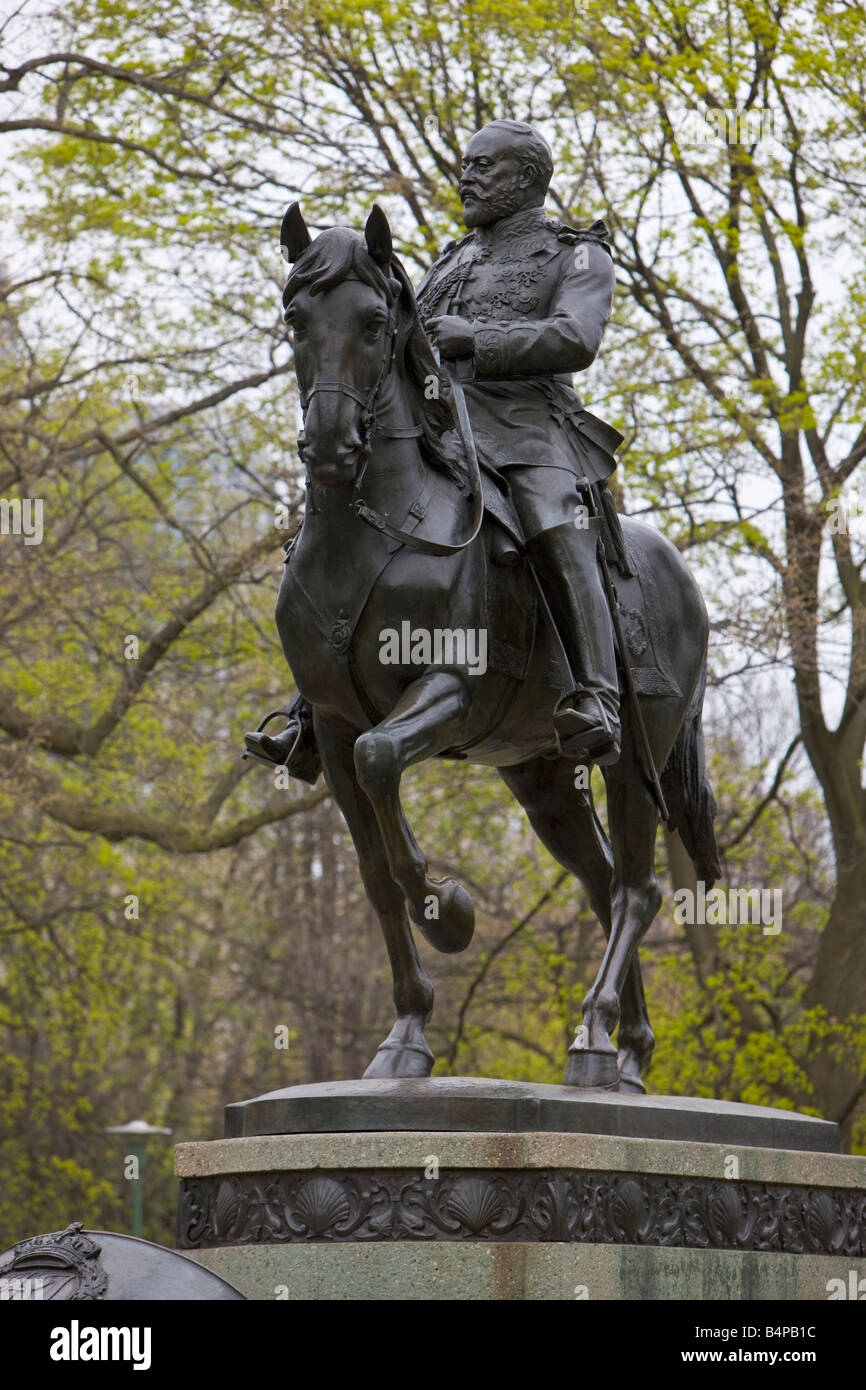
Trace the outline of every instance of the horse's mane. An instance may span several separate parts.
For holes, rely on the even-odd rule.
[[[402,264],[395,257],[387,275],[369,253],[362,236],[348,229],[332,228],[321,233],[296,261],[283,293],[283,305],[286,312],[295,295],[304,288],[313,296],[331,289],[351,278],[356,278],[384,296],[389,308],[396,308],[398,316],[397,358],[402,357],[409,397],[415,417],[423,431],[419,444],[424,461],[462,486],[466,479],[466,468],[452,410],[450,382],[436,360],[420,319],[411,282]]]

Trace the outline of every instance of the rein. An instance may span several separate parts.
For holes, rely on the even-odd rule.
[[[361,463],[354,481],[351,507],[357,516],[373,529],[421,553],[445,557],[457,554],[469,546],[478,536],[483,519],[484,506],[481,479],[474,439],[461,383],[450,367],[445,367],[451,386],[455,409],[457,429],[467,466],[467,476],[473,510],[470,533],[466,540],[453,544],[424,539],[391,524],[365,502],[359,494],[371,453],[373,437],[377,432],[388,438],[418,438],[424,434],[421,425],[387,430],[378,426],[376,419],[376,406],[383,386],[393,367],[396,349],[397,329],[393,307],[389,308],[388,325],[391,346],[384,356],[377,379],[366,393],[353,385],[342,381],[323,381],[315,383],[301,399],[304,416],[310,402],[319,391],[343,394],[361,406],[360,429],[362,444]],[[301,454],[303,450],[303,434],[299,442]]]
[[[473,512],[470,535],[462,542],[452,544],[427,540],[391,525],[359,498],[354,501],[352,506],[357,515],[374,529],[422,553],[438,556],[450,556],[458,553],[470,545],[479,534],[484,512],[482,488],[476,449],[462,387],[455,373],[446,366],[456,407],[456,420],[466,462]]]

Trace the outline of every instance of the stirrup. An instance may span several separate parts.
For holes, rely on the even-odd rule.
[[[554,728],[560,753],[569,756],[581,755],[600,766],[607,766],[618,761],[621,749],[621,727],[619,721],[607,707],[599,692],[582,687],[561,698],[554,712]],[[588,715],[574,708],[572,701],[592,699],[599,715],[593,723]],[[571,730],[559,727],[571,723]]]
[[[299,718],[297,722],[297,733],[290,749],[286,756],[278,759],[270,756],[263,750],[260,742],[253,742],[257,735],[262,734],[270,721],[281,715],[288,720],[286,708],[280,708],[269,713],[260,723],[254,733],[248,733],[244,735],[244,750],[241,755],[242,759],[252,758],[271,766],[287,766],[297,750],[303,735],[303,726]]]

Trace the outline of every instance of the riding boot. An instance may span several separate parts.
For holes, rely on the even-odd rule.
[[[534,537],[528,544],[528,551],[576,681],[575,690],[561,699],[553,715],[562,753],[581,755],[602,766],[617,762],[620,751],[619,693],[611,618],[597,559],[597,528],[591,520],[589,526],[581,528],[569,523],[554,527]]]
[[[313,727],[311,706],[298,694],[290,704],[267,715],[256,731],[244,734],[245,747],[242,758],[252,757],[275,766],[285,766],[291,776],[313,784],[317,781],[322,769]],[[286,728],[272,737],[264,732],[267,722],[281,714],[287,718]]]

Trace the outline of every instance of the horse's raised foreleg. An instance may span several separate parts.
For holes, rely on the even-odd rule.
[[[380,922],[386,942],[393,976],[396,1022],[363,1076],[368,1077],[424,1077],[430,1075],[434,1059],[424,1037],[424,1026],[433,1011],[433,988],[420,962],[405,909],[404,894],[391,875],[385,848],[378,827],[370,814],[370,806],[356,779],[353,754],[356,733],[350,728],[315,713],[313,722],[326,780],[344,816],[356,847],[364,887]]]
[[[354,758],[357,777],[372,806],[387,855],[391,873],[405,895],[410,916],[435,948],[446,953],[464,950],[474,931],[474,909],[469,894],[454,878],[430,879],[426,858],[419,848],[404,817],[399,797],[400,779],[406,767],[448,749],[458,737],[469,699],[463,678],[453,672],[437,671],[424,675],[407,688],[389,716],[355,742]]]
[[[608,811],[614,858],[612,889],[611,933],[599,973],[583,1004],[583,1026],[570,1051],[566,1082],[578,1085],[612,1085],[618,1080],[611,1036],[619,1021],[626,981],[636,961],[639,942],[661,906],[661,893],[655,876],[654,852],[658,813],[654,800],[637,770],[621,763],[608,772]],[[621,1089],[640,1090],[640,1060],[649,1055],[653,1042],[648,1020],[644,1031],[640,1017],[647,1018],[642,988],[636,972],[633,980],[629,1028],[620,1041],[629,1050],[619,1073]]]

